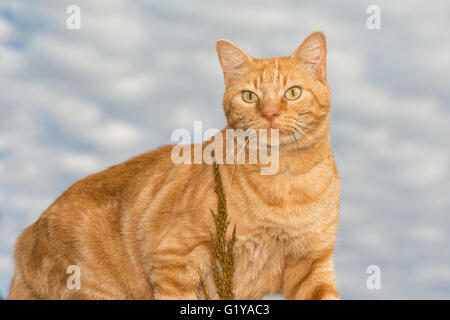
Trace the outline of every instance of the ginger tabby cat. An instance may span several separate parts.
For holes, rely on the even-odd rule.
[[[262,59],[252,58],[229,41],[218,40],[216,46],[226,85],[223,104],[229,128],[279,129],[279,169],[274,175],[261,175],[258,165],[236,165],[224,164],[219,166],[226,193],[230,226],[236,226],[234,290],[236,299],[260,299],[266,294],[280,294],[289,299],[339,299],[332,262],[338,217],[340,183],[331,148],[329,132],[330,95],[326,77],[326,41],[323,33],[314,31],[291,56]],[[214,231],[214,221],[209,210],[217,205],[211,164],[174,164],[171,160],[172,145],[162,147],[87,177],[74,184],[57,199],[34,224],[25,229],[17,241],[15,256],[15,271],[9,294],[9,299],[202,299],[206,296],[200,282],[199,268],[205,273],[212,298],[216,298],[210,267],[214,255],[210,242],[210,233]],[[77,265],[81,272],[81,289],[67,289],[67,267]]]

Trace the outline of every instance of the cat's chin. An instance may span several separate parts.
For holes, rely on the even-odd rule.
[[[306,145],[303,141],[298,141],[295,137],[290,131],[286,131],[284,132],[280,131],[279,138],[279,146],[280,151],[296,151],[296,152],[300,149],[306,148],[310,145]]]

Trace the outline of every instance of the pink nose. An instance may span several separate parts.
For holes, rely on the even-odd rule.
[[[279,112],[275,111],[271,111],[267,110],[262,112],[262,116],[269,121],[271,121],[280,114]]]

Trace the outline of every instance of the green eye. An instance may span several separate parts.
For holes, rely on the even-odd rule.
[[[250,91],[245,91],[243,92],[242,93],[242,98],[245,102],[249,103],[253,103],[257,101],[258,99],[257,95],[254,92]]]
[[[285,94],[285,98],[289,100],[294,100],[298,99],[301,95],[302,91],[301,88],[297,87],[292,87],[287,90]]]

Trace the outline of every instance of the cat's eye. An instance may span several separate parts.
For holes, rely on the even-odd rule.
[[[294,100],[298,99],[301,95],[302,91],[301,88],[297,87],[292,87],[288,89],[285,94],[285,98],[289,100]]]
[[[258,99],[257,95],[254,92],[250,91],[247,90],[247,91],[242,92],[242,98],[245,102],[249,103],[253,103],[257,101]]]

